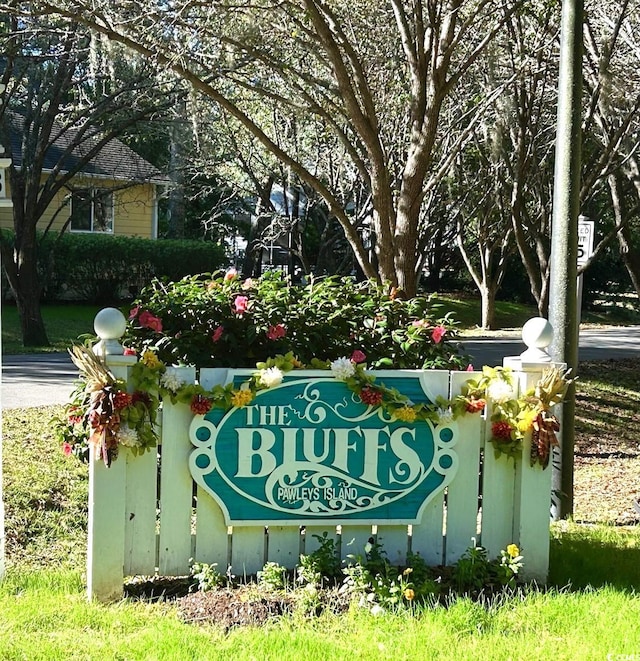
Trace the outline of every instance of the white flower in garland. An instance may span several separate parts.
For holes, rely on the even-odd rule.
[[[122,424],[119,429],[116,436],[118,443],[126,447],[136,447],[141,444],[138,435],[137,430],[130,428],[127,424]]]
[[[453,417],[453,413],[450,408],[439,407],[437,411],[438,416],[440,424],[448,424],[452,422],[454,418]]]
[[[515,398],[515,394],[511,385],[506,380],[498,378],[500,379],[495,379],[490,382],[487,388],[487,396],[496,403],[502,404],[510,400]]]
[[[271,368],[264,369],[260,371],[260,376],[259,378],[260,384],[267,388],[271,388],[277,386],[281,384],[283,379],[283,372],[277,367],[269,367]]]
[[[180,377],[177,373],[173,371],[169,368],[162,376],[160,381],[160,385],[170,391],[175,393],[185,384],[185,380]]]
[[[348,357],[342,357],[333,361],[330,366],[333,375],[336,379],[344,381],[355,374],[355,365]]]

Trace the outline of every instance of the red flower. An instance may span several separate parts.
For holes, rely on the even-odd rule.
[[[125,347],[123,353],[123,355],[127,356],[131,356],[131,355],[135,356],[137,353],[135,349],[131,348]]]
[[[63,453],[67,456],[71,455],[73,451],[72,445],[65,441],[62,445],[62,449]]]
[[[248,297],[238,295],[234,300],[234,310],[237,314],[241,315],[247,310],[248,306],[248,301],[249,303]]]
[[[135,405],[138,402],[142,402],[148,409],[151,404],[151,400],[149,394],[145,392],[141,391],[136,391],[131,395],[131,399],[130,401],[131,405]]]
[[[223,326],[218,326],[214,331],[212,335],[212,340],[214,343],[218,342],[221,338],[223,334],[224,330]]]
[[[115,409],[120,410],[125,408],[130,405],[132,400],[132,396],[127,393],[123,391],[116,392],[114,399],[114,405]]]
[[[472,397],[467,400],[465,408],[467,412],[473,413],[480,412],[484,409],[486,403],[485,399]]]
[[[434,343],[438,344],[442,339],[446,332],[446,329],[442,326],[438,326],[433,329],[433,330],[431,334],[431,337],[434,342]]]
[[[351,361],[357,364],[360,363],[364,362],[366,360],[366,356],[361,350],[355,349],[351,356]]]
[[[501,420],[502,421],[497,421],[492,424],[492,433],[493,437],[498,439],[507,441],[511,440],[512,426],[508,422]]]
[[[373,388],[368,387],[364,387],[360,393],[360,397],[363,403],[373,406],[379,405],[382,401],[383,395],[380,391]]]
[[[149,328],[157,332],[162,332],[162,323],[159,318],[148,311],[143,311],[140,315],[138,320],[139,324],[143,327]]]
[[[286,335],[286,331],[285,327],[281,324],[280,324],[270,326],[267,332],[267,338],[270,340],[278,340]]]
[[[193,396],[190,404],[190,408],[193,413],[197,415],[203,415],[207,413],[211,408],[211,402],[208,398],[198,394]]]

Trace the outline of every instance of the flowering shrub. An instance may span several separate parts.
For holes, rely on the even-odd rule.
[[[127,345],[141,353],[146,348],[152,348],[166,365],[179,362],[216,367],[251,367],[277,354],[293,353],[302,364],[309,364],[314,357],[332,361],[358,352],[365,355],[369,368],[430,368],[453,369],[466,367],[469,360],[459,354],[454,323],[448,314],[442,314],[437,303],[425,296],[403,301],[371,282],[357,283],[352,279],[333,277],[313,280],[307,285],[292,285],[280,273],[268,273],[257,279],[242,279],[233,271],[189,277],[174,283],[153,282],[143,290],[130,313],[130,323],[124,340]]]

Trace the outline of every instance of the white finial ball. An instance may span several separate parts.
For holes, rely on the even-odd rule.
[[[94,320],[94,328],[96,333],[102,340],[115,339],[119,339],[125,333],[127,321],[121,311],[115,308],[104,308],[98,312]]]
[[[553,338],[553,327],[547,319],[540,317],[535,317],[528,320],[522,327],[522,338],[525,345],[530,348],[545,348],[551,345]]]

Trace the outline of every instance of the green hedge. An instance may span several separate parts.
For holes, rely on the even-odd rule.
[[[211,242],[184,240],[158,240],[95,234],[78,234],[66,233],[61,236],[55,235],[43,237],[40,242],[38,259],[39,269],[44,287],[44,299],[48,301],[69,300],[78,300],[100,305],[114,303],[124,298],[134,296],[154,278],[171,281],[179,280],[186,276],[218,269],[226,264],[223,246]]]

